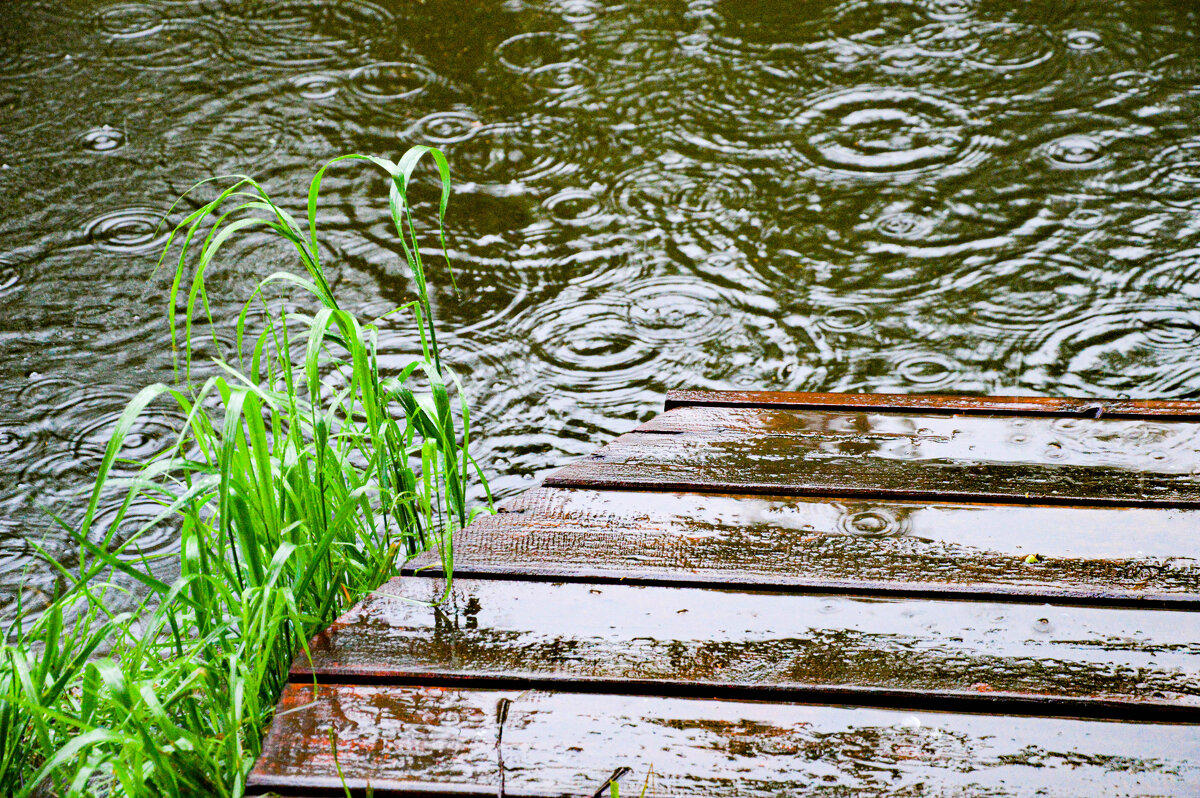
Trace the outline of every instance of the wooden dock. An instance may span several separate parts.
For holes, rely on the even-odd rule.
[[[456,537],[454,578],[447,603],[430,608],[446,587],[436,557],[424,557],[313,640],[313,657],[297,659],[250,790],[295,796],[520,796],[608,796],[614,779],[625,795],[698,796],[1184,796],[1200,790],[1200,403],[817,394],[674,392],[664,413],[561,471]]]

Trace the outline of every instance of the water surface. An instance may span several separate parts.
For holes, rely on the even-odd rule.
[[[449,357],[472,389],[486,467],[500,496],[521,491],[547,469],[591,450],[661,408],[662,392],[674,387],[1053,394],[1187,398],[1200,395],[1200,113],[1200,8],[1191,2],[775,1],[492,2],[359,0],[54,0],[0,4],[0,524],[0,582],[12,586],[30,561],[32,538],[64,556],[73,548],[53,531],[41,507],[71,512],[72,490],[87,482],[118,413],[137,387],[171,377],[162,282],[149,277],[161,240],[154,225],[179,193],[200,177],[250,171],[282,197],[299,197],[318,162],[351,151],[390,155],[421,141],[444,148],[456,176],[449,237],[461,298],[440,278],[435,304]],[[326,184],[325,242],[340,294],[366,318],[411,297],[374,176],[348,170]],[[254,279],[289,263],[284,250],[252,237],[231,246],[211,276],[217,317],[227,324]],[[413,326],[398,320],[382,334],[387,363],[399,367],[415,348]],[[169,423],[146,422],[131,440],[134,454],[151,454],[168,442]],[[147,548],[172,549],[166,533]]]

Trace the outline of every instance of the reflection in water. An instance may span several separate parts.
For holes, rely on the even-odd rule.
[[[1200,66],[1196,4],[946,0],[779,2],[773,0],[601,3],[549,0],[526,3],[366,0],[59,0],[0,5],[0,390],[0,496],[2,581],[13,582],[27,552],[20,538],[51,532],[40,506],[69,507],[73,487],[87,480],[97,440],[137,386],[171,376],[159,280],[147,281],[159,243],[156,221],[178,193],[209,174],[248,171],[266,180],[276,197],[301,197],[314,163],[345,152],[392,153],[420,140],[444,146],[459,183],[450,209],[451,247],[461,298],[440,278],[436,307],[455,365],[472,389],[488,467],[502,496],[523,489],[540,471],[590,450],[658,407],[671,387],[1020,392],[1181,397],[1199,393],[1200,312],[1194,305],[1200,253]],[[409,298],[374,183],[345,170],[326,180],[328,262],[348,304],[379,311]],[[227,324],[252,277],[288,265],[286,253],[247,242],[220,265],[213,314]],[[416,347],[411,325],[397,319],[381,346],[393,356]],[[436,210],[431,191],[416,210],[427,221]],[[141,450],[153,451],[161,435],[149,424]]]

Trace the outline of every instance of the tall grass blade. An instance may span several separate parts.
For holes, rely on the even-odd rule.
[[[159,265],[175,263],[166,292],[166,314],[178,384],[148,386],[133,398],[116,424],[79,523],[68,527],[78,545],[78,572],[54,563],[64,586],[40,613],[17,619],[0,651],[0,793],[8,795],[241,796],[292,659],[320,627],[393,575],[405,558],[433,546],[452,573],[452,534],[477,512],[490,510],[490,492],[468,448],[472,429],[463,385],[446,369],[439,351],[418,229],[408,196],[419,161],[432,159],[440,186],[437,234],[445,255],[444,220],[450,195],[449,167],[441,151],[416,146],[396,162],[371,156],[347,155],[321,167],[308,186],[304,226],[248,175],[210,180],[221,192],[170,229]],[[413,300],[395,311],[412,313],[419,331],[411,362],[394,373],[382,372],[377,351],[381,320],[363,321],[338,304],[319,257],[320,187],[328,170],[343,161],[358,162],[385,173],[387,206],[412,280]],[[296,270],[268,274],[248,296],[230,331],[217,329],[204,277],[235,238],[247,235],[275,237],[295,254]],[[180,415],[172,448],[140,464],[134,476],[114,475],[126,439],[138,420],[166,401]],[[179,552],[168,574],[161,559],[141,554],[137,541],[154,530],[179,536]],[[195,359],[202,333],[219,345],[232,332],[233,350],[208,363]],[[122,496],[115,520],[97,530],[100,509],[115,493]],[[473,478],[488,497],[483,509],[467,506]],[[133,506],[158,507],[150,521],[127,522]]]

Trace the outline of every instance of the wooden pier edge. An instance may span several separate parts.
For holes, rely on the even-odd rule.
[[[831,788],[881,798],[898,790],[1012,795],[1102,793],[1143,796],[1200,795],[1200,526],[1200,402],[1003,396],[865,395],[755,391],[670,391],[663,414],[554,475],[456,536],[454,583],[446,594],[439,562],[427,554],[312,640],[310,657],[298,657],[248,787],[249,793],[301,796],[606,796],[610,780],[637,795],[643,776],[661,779],[648,795],[730,794],[759,798]]]
[[[917,411],[940,414],[1017,415],[1036,415],[1057,417],[1144,418],[1192,420],[1200,419],[1200,402],[1187,400],[1113,399],[1025,396],[968,396],[933,394],[857,394],[810,392],[673,390],[667,392],[664,406],[665,412],[681,407],[762,407],[828,410],[864,410],[899,413]]]

